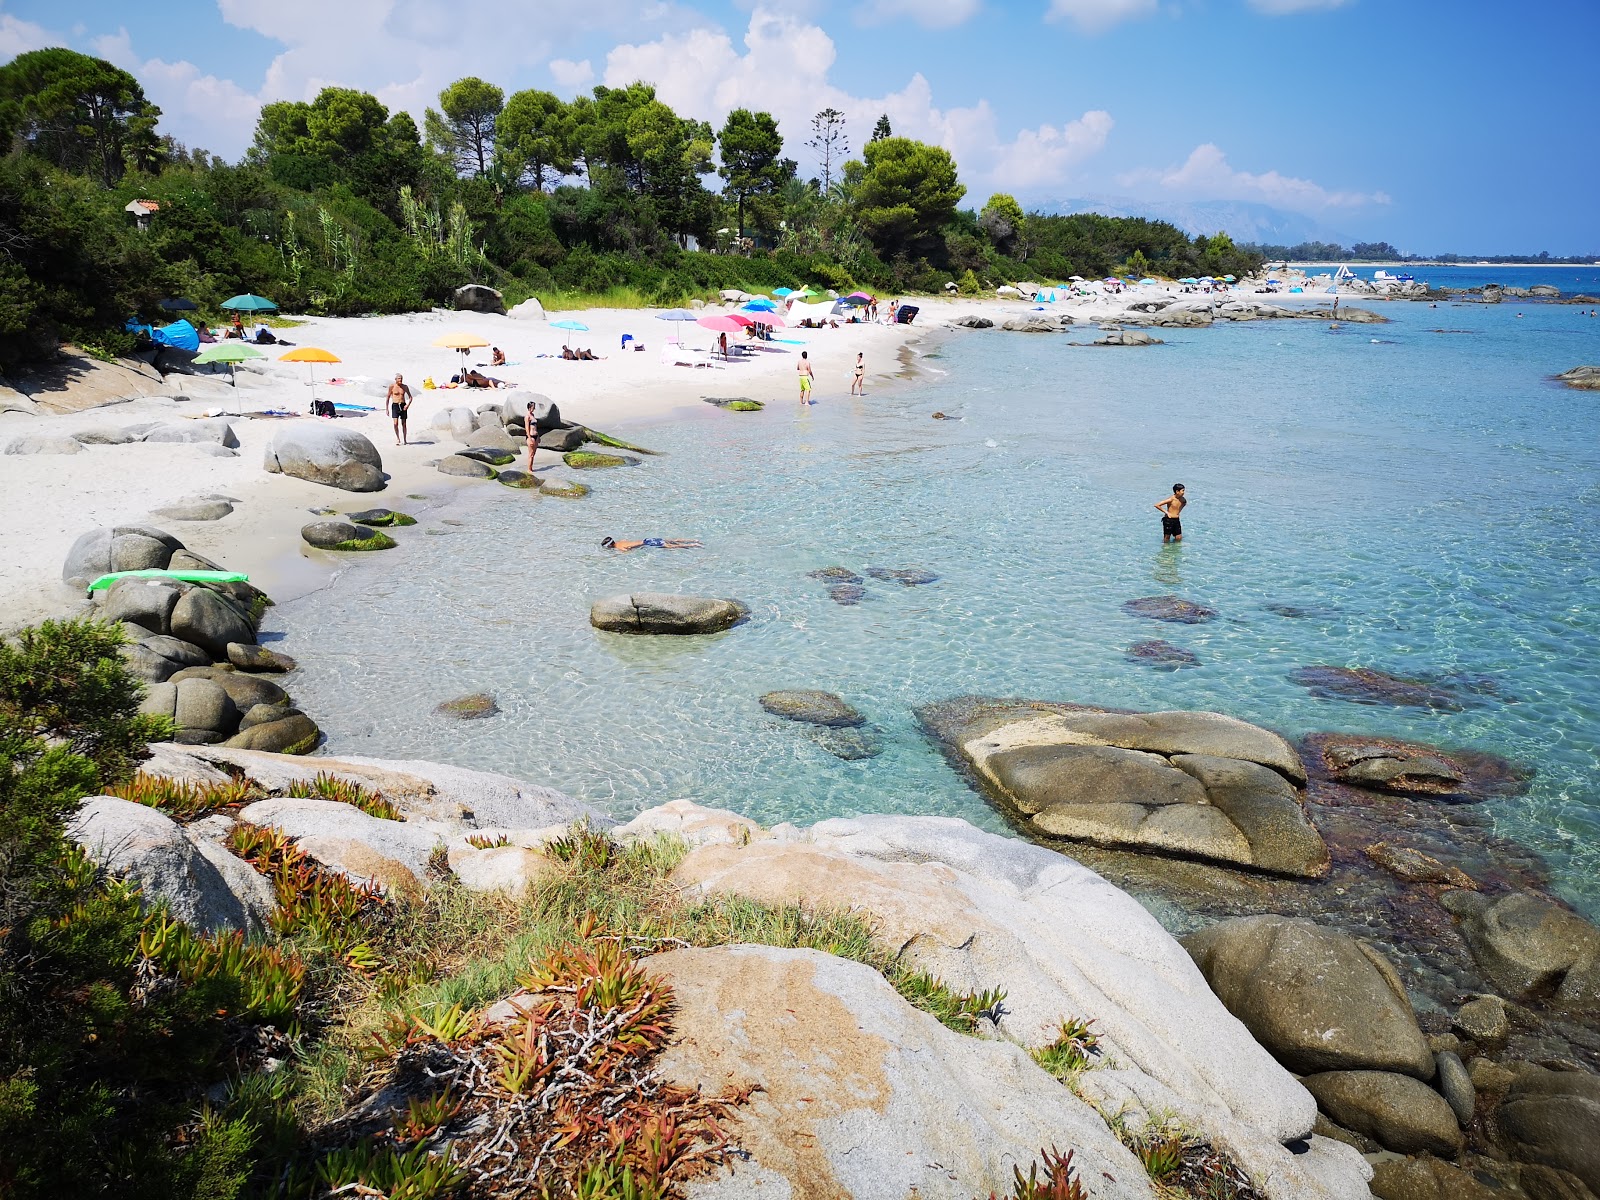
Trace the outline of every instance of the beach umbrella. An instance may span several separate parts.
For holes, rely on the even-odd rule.
[[[794,290],[786,287],[780,287],[773,290],[770,294],[775,297],[785,297],[794,294]]]
[[[238,340],[230,340],[209,344],[203,347],[193,361],[197,364],[226,363],[230,368],[230,382],[236,387],[235,364],[249,359],[266,357],[262,352]]]
[[[316,398],[315,393],[314,363],[337,363],[341,361],[337,356],[322,348],[307,346],[293,349],[280,356],[280,361],[299,362],[307,363],[313,404]]]
[[[1154,278],[1150,277],[1146,277],[1138,281],[1141,285],[1147,285],[1156,284],[1158,281]]]
[[[655,314],[656,319],[678,322],[689,322],[696,321],[700,314],[692,310],[681,308],[674,308]]]
[[[871,303],[871,298],[860,293],[857,293],[841,298],[840,303],[853,307],[861,307]]]
[[[787,323],[784,318],[772,312],[762,312],[745,313],[752,324],[765,325],[773,327],[786,327]],[[732,314],[736,316],[742,314]]]
[[[192,300],[182,297],[162,299],[158,305],[164,310],[169,312],[184,311],[194,311],[199,308],[198,304]]]
[[[489,342],[475,334],[464,332],[457,332],[444,335],[434,340],[433,345],[451,349],[458,351],[462,357],[462,374],[466,371],[468,354],[471,349],[489,346]]]
[[[278,307],[273,301],[261,296],[249,293],[232,297],[221,304],[222,308],[237,312],[257,312],[276,311]]]
[[[775,311],[776,307],[776,303],[770,299],[758,298],[748,302],[742,306],[744,311]]]
[[[738,332],[746,325],[751,323],[751,318],[737,314],[718,313],[701,316],[695,322],[700,326],[716,332]]]
[[[1232,283],[1236,281],[1236,277],[1232,274],[1228,274],[1221,278],[1226,282]]]
[[[802,299],[817,294],[810,289],[808,285],[791,294],[797,299]]]
[[[1076,275],[1069,276],[1069,282],[1085,282],[1084,277]]]
[[[1214,277],[1207,276],[1205,277],[1201,277],[1197,282],[1204,284],[1217,282]]]
[[[871,295],[861,291],[857,291],[849,294],[845,299],[859,300],[869,302],[874,298]]]
[[[1199,282],[1195,277],[1185,277],[1178,280],[1179,284],[1186,284],[1191,285]]]
[[[551,328],[560,329],[564,331],[581,331],[586,332],[590,329],[584,323],[569,319],[564,320],[551,323]],[[564,339],[564,347],[566,347],[568,339]]]

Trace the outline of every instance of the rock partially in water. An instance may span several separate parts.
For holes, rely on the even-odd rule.
[[[866,588],[858,584],[842,583],[836,583],[828,587],[827,592],[829,599],[842,606],[856,606],[867,596]]]
[[[498,472],[497,481],[504,486],[522,489],[538,489],[541,482],[532,474],[526,471],[518,469],[505,469]]]
[[[1197,624],[1212,621],[1217,615],[1217,611],[1202,604],[1169,594],[1129,600],[1122,605],[1122,610],[1130,615],[1172,623]]]
[[[1600,366],[1586,365],[1572,368],[1554,377],[1572,388],[1588,390],[1600,390]]]
[[[285,673],[296,669],[298,664],[292,657],[270,650],[255,644],[239,643],[229,643],[227,647],[227,661],[240,671],[271,673]]]
[[[1479,965],[1502,993],[1516,999],[1548,997],[1556,1007],[1574,1010],[1600,1010],[1600,929],[1550,900],[1524,892],[1492,897],[1465,891],[1451,892],[1444,899],[1445,906],[1460,919],[1460,929]]]
[[[1363,851],[1369,859],[1398,878],[1407,882],[1428,883],[1452,888],[1477,889],[1478,885],[1472,878],[1458,868],[1444,863],[1414,848],[1385,841],[1381,841],[1364,847]]]
[[[589,496],[592,489],[587,485],[577,481],[561,479],[548,479],[539,484],[540,495],[564,499],[577,499]]]
[[[1158,639],[1135,642],[1127,648],[1127,657],[1135,661],[1143,662],[1160,669],[1171,670],[1200,666],[1200,660],[1194,652]]]
[[[1462,1145],[1462,1135],[1454,1113],[1440,1093],[1414,1078],[1386,1071],[1333,1071],[1306,1076],[1301,1081],[1316,1099],[1323,1112],[1340,1125],[1373,1139],[1384,1148],[1403,1154],[1429,1153],[1454,1157]]]
[[[919,568],[908,568],[898,569],[870,566],[863,572],[869,577],[888,582],[896,582],[907,587],[920,586],[936,582],[940,576],[930,571]]]
[[[801,689],[772,691],[760,697],[761,707],[770,714],[794,721],[820,726],[839,728],[862,726],[866,717],[836,694],[819,690]]]
[[[435,714],[462,720],[485,719],[501,712],[493,695],[485,692],[471,694],[442,702],[435,707]]]
[[[498,467],[512,463],[517,456],[509,450],[499,447],[489,447],[480,445],[463,449],[457,452],[457,456],[477,461],[493,467]]]
[[[1395,795],[1422,796],[1458,803],[1524,794],[1535,772],[1495,754],[1478,750],[1448,749],[1390,738],[1318,732],[1305,737],[1301,751],[1313,775],[1347,785]]]
[[[565,465],[573,469],[596,469],[638,465],[640,460],[632,456],[590,451],[572,451],[562,455]]]
[[[876,757],[882,753],[883,747],[881,740],[873,730],[862,728],[834,728],[823,726],[810,726],[807,731],[807,736],[828,753],[844,761],[860,761]]]
[[[1316,665],[1299,668],[1289,673],[1289,678],[1321,699],[1334,699],[1363,704],[1426,708],[1436,711],[1461,711],[1464,705],[1458,694],[1436,684],[1421,680],[1404,678],[1369,668],[1352,668],[1327,665]]]
[[[590,623],[599,630],[618,633],[694,635],[719,632],[730,628],[744,619],[748,613],[747,607],[737,600],[663,593],[642,592],[605,597],[591,605]]]
[[[442,473],[449,475],[468,478],[491,479],[496,475],[494,468],[482,461],[460,454],[450,454],[438,460],[437,469]]]
[[[301,536],[307,544],[320,549],[343,552],[383,550],[396,547],[397,543],[384,532],[346,521],[330,520],[312,523],[302,527]]]
[[[860,584],[864,578],[848,568],[835,565],[807,572],[809,578],[837,583]]]
[[[1079,706],[968,697],[922,708],[918,715],[951,756],[1034,835],[1241,865],[1288,875],[1316,877],[1328,870],[1328,851],[1307,817],[1296,786],[1307,778],[1294,748],[1276,734],[1220,714],[1199,712],[1121,713]]]
[[[1568,1173],[1594,1194],[1600,1195],[1600,1078],[1588,1073],[1550,1070],[1529,1065],[1519,1072],[1496,1116],[1511,1156],[1521,1162]],[[1564,1196],[1554,1189],[1540,1194],[1551,1197]]]
[[[374,508],[345,514],[347,520],[363,525],[374,527],[393,527],[412,526],[417,523],[415,519],[407,514],[386,508]]]

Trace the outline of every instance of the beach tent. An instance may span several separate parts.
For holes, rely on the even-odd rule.
[[[152,331],[152,340],[160,344],[195,353],[200,347],[198,332],[190,322],[181,319],[166,326]]]
[[[304,346],[295,348],[280,356],[280,361],[303,362],[308,363],[308,374],[313,405],[316,401],[315,388],[314,363],[337,363],[341,361],[337,356],[324,349],[311,346]]]

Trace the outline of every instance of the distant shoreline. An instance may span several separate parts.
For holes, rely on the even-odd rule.
[[[1355,267],[1392,267],[1483,268],[1516,268],[1581,269],[1596,267],[1597,263],[1488,262],[1452,262],[1408,260],[1364,260],[1348,259],[1343,260],[1320,262],[1303,262],[1289,261],[1286,265],[1293,267],[1336,267],[1340,265]]]

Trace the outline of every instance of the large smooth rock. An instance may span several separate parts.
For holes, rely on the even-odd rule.
[[[802,689],[770,692],[759,698],[762,708],[769,713],[793,721],[834,728],[856,727],[865,724],[865,719],[861,713],[837,695],[825,691]]]
[[[187,679],[208,679],[221,686],[242,713],[257,705],[287,705],[289,697],[282,687],[258,676],[212,666],[186,667],[172,677],[172,682],[179,683]]]
[[[1451,1157],[1461,1148],[1462,1136],[1456,1117],[1447,1102],[1432,1088],[1412,1077],[1387,1071],[1331,1071],[1306,1076],[1301,1080],[1316,1099],[1321,1109],[1337,1124],[1368,1137],[1385,1148],[1403,1154],[1429,1153]]]
[[[455,288],[454,301],[456,310],[504,315],[506,311],[502,293],[491,287],[479,284],[468,284]]]
[[[320,729],[310,718],[296,711],[289,711],[271,720],[257,719],[246,728],[242,719],[240,731],[220,744],[227,748],[295,755],[307,754],[316,747],[322,736]]]
[[[1528,1065],[1517,1077],[1498,1112],[1499,1124],[1512,1156],[1522,1162],[1537,1164],[1574,1175],[1595,1194],[1600,1196],[1600,1077],[1588,1073],[1556,1071]]]
[[[332,551],[367,550],[380,550],[396,547],[394,540],[378,530],[347,521],[335,520],[325,520],[307,524],[301,528],[301,537],[307,544],[317,548]]]
[[[238,708],[221,685],[210,679],[196,678],[177,681],[173,717],[177,741],[192,744],[206,744],[223,741],[237,729],[240,716]]]
[[[209,841],[197,837],[155,808],[110,796],[97,796],[86,799],[68,826],[67,834],[106,870],[139,882],[145,904],[165,903],[174,917],[202,932],[233,930],[259,933],[276,906],[271,885],[248,865]]]
[[[486,463],[458,454],[451,454],[440,459],[436,467],[443,474],[467,478],[492,479],[496,474],[494,469]]]
[[[84,445],[121,445],[130,443],[135,440],[132,435],[121,429],[110,427],[95,427],[75,431],[69,436]]]
[[[175,552],[183,550],[181,541],[161,530],[141,525],[122,525],[94,529],[76,538],[63,564],[62,579],[70,585],[81,589],[100,576],[114,572],[167,568]]]
[[[545,311],[539,299],[535,297],[530,297],[511,308],[506,315],[516,319],[535,321],[542,321],[547,320]]]
[[[651,959],[647,970],[675,989],[674,1038],[656,1063],[664,1078],[714,1095],[735,1080],[756,1090],[727,1122],[732,1138],[748,1156],[692,1187],[699,1200],[765,1195],[863,1197],[899,1195],[965,1200],[992,1190],[1009,1194],[1015,1167],[1026,1171],[1045,1145],[1072,1147],[1079,1177],[1094,1181],[1092,1195],[1107,1200],[1147,1200],[1155,1195],[1137,1159],[1110,1132],[1099,1115],[1012,1045],[963,1037],[907,1004],[874,969],[816,951],[734,946],[671,952]]]
[[[143,434],[141,441],[152,443],[163,443],[216,444],[232,449],[238,448],[240,443],[229,422],[220,418],[181,420],[159,423]]]
[[[1206,712],[1115,713],[1072,706],[984,700],[968,697],[919,709],[924,724],[997,799],[1025,818],[1040,835],[1236,864],[1289,875],[1315,877],[1328,870],[1329,855],[1295,788],[1307,778],[1297,753],[1282,737],[1233,718]]]
[[[292,657],[249,643],[230,643],[227,648],[227,661],[240,671],[271,673],[284,673],[296,669],[297,663]]]
[[[100,614],[105,620],[126,622],[143,628],[158,636],[169,633],[174,610],[185,591],[185,587],[164,580],[135,578],[119,580],[104,592],[100,605]]]
[[[228,644],[233,643],[249,643],[255,640],[255,625],[235,604],[207,588],[191,587],[180,596],[172,611],[169,632],[174,636],[198,646],[212,656],[212,661],[226,661]]]
[[[1265,914],[1224,921],[1184,937],[1183,943],[1220,1000],[1282,1064],[1299,1073],[1360,1069],[1401,1072],[1425,1080],[1434,1076],[1434,1058],[1394,967],[1372,947],[1343,933],[1306,921]]]
[[[634,593],[606,597],[592,604],[590,619],[592,625],[601,630],[620,633],[699,634],[718,632],[730,628],[746,616],[748,609],[737,600],[661,593]]]
[[[371,441],[361,434],[323,422],[291,422],[279,429],[266,449],[264,467],[269,473],[280,473],[352,492],[369,492],[382,490],[385,484],[381,457]]]
[[[240,814],[241,821],[278,830],[296,839],[302,851],[331,869],[342,872],[357,882],[375,881],[388,890],[415,891],[421,888],[433,848],[445,841],[438,829],[428,822],[395,821],[372,816],[355,807],[331,800],[308,798],[274,798],[246,806]]]
[[[1558,1006],[1576,1009],[1600,1008],[1600,929],[1555,903],[1527,893],[1511,893],[1493,899],[1471,891],[1448,892],[1445,905],[1460,919],[1460,929],[1480,967],[1499,990],[1514,998],[1552,996]]]
[[[1409,1158],[1389,1158],[1376,1164],[1370,1186],[1372,1194],[1380,1200],[1505,1200],[1507,1194],[1503,1189],[1487,1187],[1470,1174],[1436,1158],[1427,1155]]]
[[[4,455],[53,455],[60,456],[80,454],[84,452],[84,445],[70,436],[38,433],[21,435],[5,444]]]
[[[1049,1044],[1066,1018],[1095,1019],[1105,1059],[1122,1067],[1151,1112],[1163,1109],[1224,1145],[1278,1197],[1364,1196],[1364,1191],[1320,1182],[1282,1143],[1306,1136],[1316,1116],[1313,1100],[1218,1001],[1187,954],[1136,901],[1083,866],[1055,852],[948,818],[878,816],[825,821],[805,831],[784,827],[765,834],[742,818],[679,801],[642,814],[619,832],[625,837],[673,833],[697,845],[673,877],[687,899],[730,893],[769,903],[855,911],[870,919],[883,943],[902,947],[904,961],[962,993],[995,987],[1007,992],[1000,1033],[1031,1048]],[[1081,1075],[1081,1082],[1106,1074],[1104,1067]]]
[[[230,502],[196,497],[176,502],[170,505],[151,510],[151,515],[164,520],[173,520],[191,522],[206,522],[219,520],[231,514],[235,509]]]

